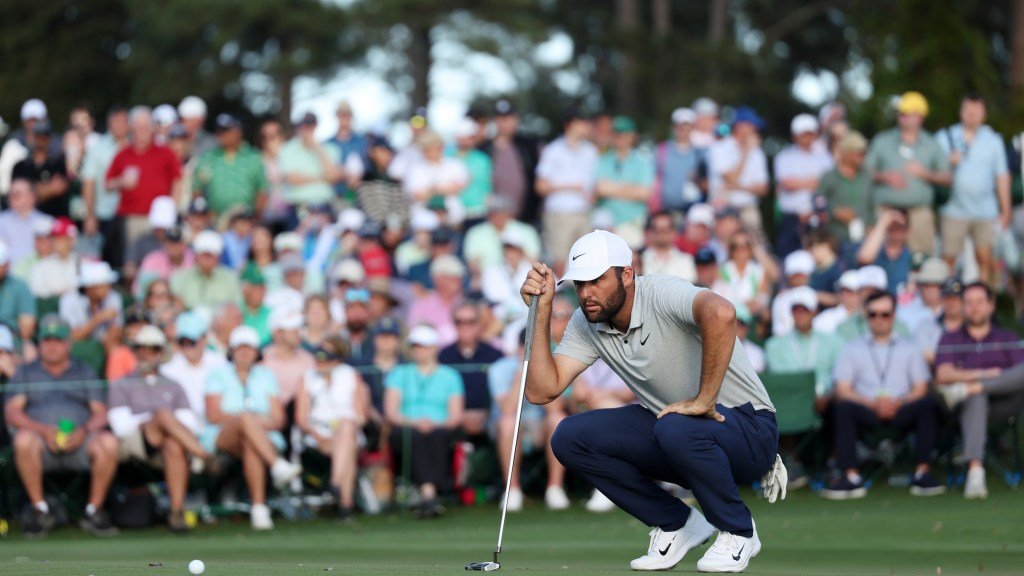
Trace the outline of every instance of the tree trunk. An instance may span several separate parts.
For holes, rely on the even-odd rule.
[[[705,76],[707,80],[705,84],[706,92],[712,94],[716,93],[721,82],[721,58],[719,53],[725,38],[727,26],[729,0],[711,0],[711,8],[709,16],[708,37],[710,52],[707,62],[708,67]]]
[[[277,115],[279,121],[285,126],[291,126],[293,116],[293,112],[292,108],[293,104],[293,91],[295,76],[292,72],[282,72],[278,74],[277,82],[281,107]]]
[[[411,24],[413,37],[409,47],[409,61],[412,69],[411,71],[414,81],[413,93],[411,98],[413,109],[429,106],[430,97],[430,72],[432,63],[431,52],[431,25],[425,22]]]
[[[652,6],[653,28],[658,38],[663,39],[668,36],[671,30],[671,5],[670,0],[652,0]]]
[[[1014,0],[1012,8],[1012,17],[1013,25],[1011,30],[1012,38],[1010,64],[1010,80],[1011,88],[1015,91],[1019,91],[1024,90],[1024,0]]]
[[[617,0],[617,18],[620,35],[624,41],[620,43],[622,50],[622,59],[617,87],[617,108],[623,113],[635,116],[638,110],[637,69],[637,51],[639,20],[639,9],[638,0]]]

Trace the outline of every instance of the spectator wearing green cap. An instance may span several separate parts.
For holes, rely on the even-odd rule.
[[[272,309],[264,303],[266,295],[266,283],[263,275],[257,266],[250,264],[245,269],[240,277],[243,303],[242,307],[243,325],[249,326],[255,329],[260,337],[261,346],[265,346],[271,342],[271,332],[269,326],[269,321]]]
[[[114,436],[107,431],[107,409],[105,395],[95,372],[83,363],[71,357],[71,328],[58,315],[50,314],[41,319],[39,333],[39,359],[21,367],[15,375],[5,400],[5,413],[8,426],[14,430],[13,443],[16,467],[32,509],[23,526],[26,535],[43,536],[54,526],[55,520],[44,498],[43,472],[56,470],[91,471],[90,489],[86,509],[79,523],[83,528],[97,535],[108,535],[116,533],[103,509],[108,489],[116,471],[118,445]]]
[[[196,167],[193,182],[193,191],[207,198],[214,213],[220,215],[239,207],[248,208],[260,219],[265,204],[268,185],[261,154],[244,141],[241,121],[228,114],[219,114],[216,119],[216,134],[218,145],[201,156]]]
[[[654,167],[650,158],[636,150],[636,124],[630,117],[618,116],[613,121],[613,147],[601,155],[597,165],[595,194],[598,200],[598,207],[608,210],[615,218],[615,229],[631,246],[640,246],[643,241],[643,226],[647,216],[647,205],[654,182]]]

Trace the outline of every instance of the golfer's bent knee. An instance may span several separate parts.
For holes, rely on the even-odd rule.
[[[555,429],[550,440],[552,452],[558,461],[568,467],[578,452],[576,441],[581,435],[581,430],[575,425],[571,417],[562,420]]]

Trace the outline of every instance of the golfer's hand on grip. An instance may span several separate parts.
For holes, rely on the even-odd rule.
[[[552,304],[555,292],[555,281],[553,271],[545,264],[536,261],[527,276],[522,286],[520,292],[523,301],[529,306],[532,296],[537,295],[539,296],[538,306],[543,309],[550,309]]]

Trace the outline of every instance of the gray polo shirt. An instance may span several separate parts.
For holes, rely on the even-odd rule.
[[[133,371],[133,373],[110,384],[109,395],[109,406],[111,410],[121,407],[127,407],[133,415],[152,413],[162,410],[189,410],[190,406],[187,396],[179,383],[162,375],[157,375],[150,378],[143,378]]]
[[[12,379],[6,396],[7,400],[20,396],[26,396],[25,413],[33,420],[46,425],[57,426],[62,418],[74,422],[76,426],[82,426],[92,417],[89,403],[93,401],[103,403],[106,399],[106,392],[103,383],[87,365],[73,359],[68,369],[62,374],[55,376],[44,370],[38,361],[22,366]]]
[[[856,393],[869,398],[889,397],[898,398],[909,393],[914,383],[931,381],[930,372],[923,354],[913,340],[895,336],[886,344],[880,344],[869,336],[848,342],[839,356],[833,372],[835,382],[852,382]]]
[[[598,358],[603,359],[634,393],[643,405],[654,412],[660,412],[666,405],[697,396],[700,386],[702,346],[699,327],[693,317],[693,301],[701,289],[682,279],[668,275],[652,274],[637,277],[630,325],[624,334],[606,323],[590,324],[580,309],[576,310],[555,353],[592,365]],[[737,338],[734,344],[732,356],[718,396],[718,402],[729,408],[750,402],[756,410],[776,410]]]

